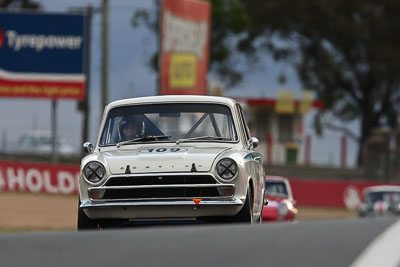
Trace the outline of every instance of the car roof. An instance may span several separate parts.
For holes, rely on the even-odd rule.
[[[267,176],[266,175],[265,180],[281,181],[288,181],[288,179],[284,177],[278,176]]]
[[[190,102],[213,103],[217,103],[226,104],[232,106],[237,102],[231,98],[223,97],[212,96],[194,95],[162,95],[160,96],[155,96],[143,97],[124,99],[111,102],[108,106],[108,110],[109,109],[119,106],[135,104],[143,104],[166,103],[175,103]]]
[[[370,186],[365,188],[364,191],[365,192],[370,192],[387,191],[399,191],[400,193],[400,186],[394,185],[379,185],[377,186]]]

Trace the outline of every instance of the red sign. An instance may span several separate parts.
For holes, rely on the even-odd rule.
[[[65,99],[76,99],[81,100],[85,98],[85,82],[83,78],[82,81],[53,81],[49,80],[47,81],[43,80],[39,81],[35,80],[31,80],[24,78],[19,79],[19,76],[17,79],[3,78],[1,77],[3,73],[0,70],[0,97],[15,97],[38,98]]]
[[[161,65],[160,94],[166,95],[177,94],[193,94],[202,95],[206,94],[207,74],[208,69],[210,16],[210,4],[204,1],[188,0],[162,0],[162,7],[161,49]]]
[[[22,162],[0,161],[0,191],[16,191],[25,192],[61,194],[78,194],[79,165],[56,164],[58,165],[43,163],[26,163]]]

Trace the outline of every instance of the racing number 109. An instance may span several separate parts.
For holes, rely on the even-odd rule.
[[[172,153],[188,151],[187,150],[186,148],[172,147],[170,148],[156,148],[140,149],[139,152],[142,153],[167,153],[171,152]]]

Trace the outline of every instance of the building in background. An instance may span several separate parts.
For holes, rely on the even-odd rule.
[[[261,98],[257,99],[251,98],[239,98],[237,99],[244,109],[252,135],[256,136],[260,142],[257,150],[264,155],[266,164],[308,164],[310,159],[310,149],[311,141],[304,135],[303,126],[303,116],[313,108],[322,109],[324,106],[321,101],[313,100],[309,96],[307,92],[301,101],[294,99],[294,94],[288,91],[281,91],[276,99],[270,98]]]

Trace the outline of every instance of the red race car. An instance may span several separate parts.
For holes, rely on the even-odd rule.
[[[264,222],[277,221],[294,221],[297,213],[297,209],[295,207],[295,201],[293,198],[289,180],[285,178],[276,176],[267,176],[265,180],[265,196],[268,201],[268,205],[265,205],[263,209],[262,216]]]

